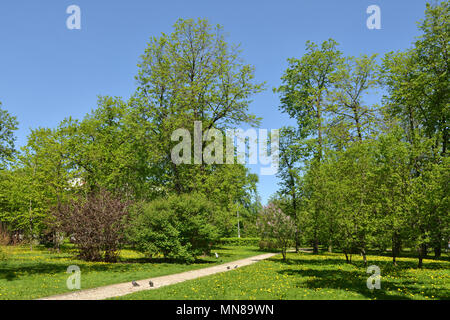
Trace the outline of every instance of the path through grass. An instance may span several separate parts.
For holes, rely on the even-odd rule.
[[[74,258],[75,253],[73,249],[66,248],[60,253],[53,253],[42,247],[38,247],[31,251],[26,247],[4,247],[8,253],[8,260],[4,262],[0,261],[0,299],[33,299],[68,292],[66,281],[69,276],[66,272],[68,265],[78,265],[81,270],[81,289],[85,289],[118,283],[172,274],[219,264],[261,254],[262,252],[255,247],[221,247],[216,250],[221,258],[209,257],[203,257],[193,264],[171,263],[163,261],[156,261],[148,262],[141,254],[131,250],[122,250],[119,263],[85,262]]]
[[[287,262],[283,262],[280,255],[243,268],[158,289],[139,292],[118,298],[119,299],[251,299],[334,299],[450,299],[450,261],[446,260],[425,260],[423,270],[416,269],[417,259],[411,258],[400,258],[397,267],[393,266],[390,257],[368,256],[369,264],[379,266],[381,270],[381,289],[372,291],[367,288],[366,283],[368,276],[360,258],[356,258],[353,264],[346,264],[342,254],[330,254],[326,253],[318,255],[307,253],[289,253]]]

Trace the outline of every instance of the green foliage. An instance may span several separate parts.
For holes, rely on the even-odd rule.
[[[448,157],[447,153],[449,110],[448,48],[449,44],[449,2],[427,5],[425,20],[419,25],[423,33],[414,44],[413,48],[404,52],[386,54],[381,66],[377,65],[376,56],[344,57],[336,48],[336,41],[326,41],[319,47],[308,42],[306,55],[299,59],[290,59],[288,68],[282,78],[283,84],[276,90],[281,96],[281,109],[297,121],[297,127],[282,130],[280,149],[281,163],[281,189],[273,200],[295,218],[300,233],[296,238],[313,245],[314,253],[318,253],[318,244],[328,245],[330,251],[336,248],[341,249],[350,263],[352,253],[360,253],[365,261],[368,248],[376,248],[381,251],[391,248],[394,265],[403,247],[408,246],[418,250],[420,267],[429,247],[433,247],[436,258],[441,255],[442,247],[449,241],[448,226],[449,213],[448,208]],[[380,87],[386,90],[382,106],[365,104],[364,97]]]
[[[260,239],[261,238],[245,238],[231,237],[229,238],[220,238],[218,243],[221,245],[238,246],[258,246]]]
[[[263,85],[254,81],[254,68],[242,62],[239,50],[226,42],[221,27],[213,27],[205,20],[180,20],[175,24],[173,33],[152,39],[139,64],[138,87],[135,94],[128,100],[117,97],[100,97],[96,108],[81,120],[64,119],[56,129],[39,128],[31,131],[28,141],[10,172],[0,172],[0,218],[11,230],[26,234],[31,239],[36,239],[41,233],[56,234],[55,223],[50,213],[53,208],[60,208],[71,199],[103,189],[122,196],[126,200],[148,201],[171,195],[197,192],[206,195],[217,204],[218,208],[212,218],[214,225],[218,227],[222,236],[234,235],[237,223],[236,210],[240,211],[240,223],[245,234],[252,234],[258,205],[256,186],[258,178],[242,165],[175,165],[171,159],[171,152],[174,142],[170,140],[173,129],[186,128],[192,131],[194,121],[201,121],[204,129],[216,128],[223,131],[231,126],[243,123],[254,125],[260,120],[247,111],[252,95],[263,90]],[[2,110],[1,121],[9,124],[0,126],[9,130],[4,135],[8,150],[12,150],[12,131],[16,126],[15,119]]]
[[[263,207],[258,217],[257,225],[260,231],[261,237],[264,241],[266,239],[273,240],[276,245],[276,247],[282,250],[283,259],[287,258],[286,257],[286,253],[287,249],[290,245],[295,234],[296,228],[294,221],[291,217],[283,213],[279,207],[272,203],[267,206]]]
[[[141,205],[134,214],[129,233],[129,239],[136,247],[140,251],[151,257],[161,254],[166,258],[180,260],[187,262],[193,262],[197,256],[209,253],[212,245],[219,239],[217,228],[212,223],[214,214],[217,209],[215,205],[204,196],[196,194],[178,196],[171,196],[166,199],[158,199],[146,204]]]
[[[9,114],[7,110],[4,110],[1,108],[2,104],[0,101],[0,170],[6,166],[7,161],[9,161],[13,155],[15,151],[14,144],[15,140],[14,131],[18,129],[18,123],[16,117]]]

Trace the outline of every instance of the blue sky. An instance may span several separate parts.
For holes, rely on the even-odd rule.
[[[161,32],[170,33],[173,25],[178,18],[208,18],[211,23],[223,25],[230,43],[240,43],[245,61],[256,66],[256,80],[267,82],[268,91],[255,96],[250,110],[263,118],[261,128],[271,129],[292,123],[290,119],[278,111],[279,99],[270,89],[279,85],[281,75],[287,66],[286,59],[290,57],[302,57],[306,40],[320,42],[333,37],[340,45],[341,51],[348,55],[383,53],[408,48],[418,33],[416,22],[424,18],[425,0],[278,0],[230,0],[226,1],[208,0],[167,0],[163,1],[141,0],[81,0],[77,1],[55,0],[1,0],[0,5],[0,99],[5,109],[17,116],[20,124],[17,134],[19,147],[24,145],[30,128],[45,127],[55,127],[65,117],[81,118],[96,106],[97,95],[110,95],[128,98],[135,89],[136,65],[150,36],[158,36]],[[66,28],[66,8],[74,3],[81,8],[81,30],[70,30]],[[369,30],[366,26],[366,7],[374,4],[381,8],[381,30]],[[259,186],[260,195],[264,201],[277,190],[277,178],[273,176],[261,176]]]

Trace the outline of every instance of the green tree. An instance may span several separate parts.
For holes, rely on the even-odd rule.
[[[303,149],[302,141],[296,129],[292,127],[283,127],[280,131],[279,151],[280,153],[280,167],[277,175],[280,180],[280,188],[279,192],[286,197],[289,202],[284,211],[292,217],[296,225],[295,244],[297,253],[300,245],[300,228],[298,224],[298,218],[300,195],[299,189],[300,167],[300,162],[305,152]]]
[[[363,102],[366,95],[372,93],[379,83],[378,78],[378,67],[376,63],[376,55],[369,56],[363,55],[357,58],[353,57],[346,58],[344,63],[339,65],[339,69],[335,76],[335,89],[331,93],[331,110],[334,116],[331,121],[335,124],[341,122],[349,123],[346,127],[349,132],[349,138],[354,141],[355,139],[361,141],[370,134],[376,131],[375,121],[377,120],[377,106],[367,105]]]
[[[136,97],[144,121],[151,123],[154,153],[161,156],[156,166],[160,168],[161,178],[170,190],[175,190],[178,194],[195,191],[190,182],[193,176],[198,176],[197,185],[201,185],[209,174],[216,168],[203,164],[185,165],[172,163],[170,155],[174,144],[171,140],[171,135],[176,129],[185,128],[193,134],[194,121],[201,121],[203,130],[214,129],[222,130],[243,123],[253,125],[258,123],[259,119],[248,111],[251,96],[263,90],[263,84],[254,83],[254,67],[242,62],[238,47],[227,44],[220,25],[214,28],[205,20],[179,20],[174,26],[174,31],[169,35],[163,34],[158,38],[152,38],[139,64],[138,83]],[[206,146],[204,140],[201,147]]]
[[[259,215],[257,224],[262,238],[263,239],[275,240],[277,247],[281,249],[283,258],[283,260],[286,260],[286,255],[287,249],[292,242],[293,237],[294,238],[296,230],[295,224],[292,218],[282,212],[281,208],[272,203],[264,207],[263,207]]]
[[[442,166],[447,161],[449,108],[449,69],[448,58],[450,21],[449,16],[449,5],[448,1],[426,5],[425,20],[421,22],[420,28],[423,33],[414,44],[413,48],[404,52],[387,54],[383,62],[383,81],[387,90],[387,94],[384,99],[386,108],[386,113],[389,117],[399,119],[407,134],[407,139],[410,144],[410,169],[412,173],[411,186],[426,184],[416,189],[412,188],[411,192],[415,194],[415,199],[422,199],[417,193],[423,192],[436,183],[431,177],[438,177],[430,173],[438,169],[431,169]],[[431,241],[429,235],[433,234],[433,239],[440,239],[443,233],[442,219],[440,211],[433,207],[416,204],[411,206],[416,208],[420,207],[427,211],[422,213],[432,217],[433,223],[414,223],[410,225],[421,235],[415,234],[414,239],[422,239],[416,241],[419,253],[419,265],[426,254],[428,245],[433,245],[437,256],[440,255],[442,241]],[[411,221],[415,221],[415,217],[412,212],[410,216]],[[445,200],[441,198],[438,203]]]
[[[8,160],[10,160],[14,153],[15,149],[14,143],[15,141],[14,131],[18,129],[18,123],[16,117],[9,114],[7,110],[4,110],[1,108],[2,104],[0,101],[0,170],[4,168]]]
[[[297,120],[298,130],[301,137],[310,138],[308,142],[309,148],[313,154],[314,160],[314,166],[318,167],[315,172],[320,172],[320,167],[326,142],[324,137],[326,128],[326,116],[330,109],[330,97],[336,81],[339,69],[343,62],[341,54],[337,49],[337,43],[331,39],[322,43],[320,47],[311,42],[307,42],[306,47],[306,52],[301,59],[292,58],[288,59],[289,65],[282,78],[283,84],[278,88],[273,90],[281,95],[281,102],[280,109],[291,117]],[[319,224],[320,216],[324,214],[321,208],[322,199],[310,199],[310,204],[315,203],[314,214],[316,222],[313,224],[319,229]],[[318,253],[319,238],[318,240],[319,230],[317,229],[313,231],[314,238],[313,241],[314,252]],[[314,195],[318,196],[321,194],[315,191]]]

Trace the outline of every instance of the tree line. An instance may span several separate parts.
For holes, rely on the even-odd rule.
[[[205,20],[179,19],[171,34],[151,38],[138,64],[137,85],[135,92],[128,100],[106,96],[99,97],[97,106],[81,120],[66,118],[55,128],[39,128],[31,130],[26,145],[15,151],[13,133],[17,126],[17,119],[2,109],[0,116],[1,140],[0,159],[2,163],[0,174],[0,222],[11,235],[18,234],[32,243],[37,241],[53,243],[56,247],[63,234],[72,235],[72,240],[83,248],[82,256],[92,260],[114,256],[109,249],[102,251],[99,241],[109,241],[110,247],[116,248],[121,237],[112,237],[106,225],[122,224],[121,232],[128,235],[127,241],[159,238],[157,247],[140,243],[134,244],[151,254],[160,253],[170,256],[187,257],[191,246],[195,248],[199,229],[193,227],[183,234],[180,223],[214,229],[216,237],[236,235],[236,213],[239,209],[243,235],[255,234],[254,220],[260,203],[256,190],[258,177],[241,164],[227,165],[205,164],[175,164],[171,159],[171,151],[178,141],[171,141],[172,132],[182,127],[193,133],[194,121],[200,121],[205,130],[212,128],[223,131],[230,127],[243,124],[256,125],[261,120],[248,111],[251,96],[263,90],[265,84],[254,81],[254,67],[241,61],[239,47],[226,43],[221,26],[213,27]],[[166,209],[178,214],[175,202],[192,205],[203,212],[189,217],[174,217],[158,221],[157,202],[166,199],[171,207]],[[144,223],[147,212],[161,224],[154,227],[152,237],[127,230],[125,226],[135,226]],[[126,216],[136,219],[123,224],[121,209],[104,211],[101,204],[120,201],[130,203]],[[171,240],[165,240],[164,228],[173,227]],[[181,242],[178,248],[167,249],[167,241]],[[91,238],[85,239],[86,228],[90,230]],[[78,219],[78,215],[84,215],[90,219]],[[186,216],[191,209],[185,208]]]
[[[280,171],[281,187],[272,200],[295,220],[297,229],[295,236],[296,248],[301,243],[310,243],[317,254],[320,245],[341,250],[349,262],[352,253],[362,254],[365,262],[368,248],[384,252],[391,249],[394,265],[402,247],[418,249],[419,268],[430,247],[438,258],[450,240],[449,217],[449,171],[448,145],[450,87],[449,78],[449,3],[445,1],[434,5],[427,4],[425,18],[420,25],[421,34],[409,49],[401,52],[391,52],[380,58],[376,55],[346,56],[339,50],[337,42],[331,39],[319,45],[308,41],[305,53],[301,58],[288,59],[289,65],[282,78],[282,85],[273,90],[280,95],[280,110],[296,120],[296,126],[284,127],[281,131],[280,154]]]
[[[16,118],[0,107],[0,223],[14,241],[18,236],[58,247],[65,235],[80,248],[80,256],[88,260],[115,260],[117,251],[123,243],[132,245],[150,256],[162,255],[192,261],[197,255],[208,251],[219,237],[235,235],[238,211],[243,235],[279,238],[285,255],[288,244],[286,237],[294,241],[297,249],[303,244],[311,244],[315,253],[322,246],[342,251],[350,262],[352,254],[360,253],[366,261],[367,250],[391,250],[394,264],[403,247],[417,249],[420,266],[430,247],[438,257],[449,240],[449,162],[448,158],[449,98],[449,3],[445,2],[426,6],[425,18],[420,25],[422,34],[408,50],[379,55],[344,56],[335,40],[330,39],[320,44],[306,42],[306,52],[301,58],[291,58],[282,78],[282,84],[273,91],[280,96],[279,109],[295,120],[296,125],[282,128],[280,132],[280,189],[270,200],[269,206],[262,208],[256,188],[258,177],[241,164],[226,165],[208,164],[176,164],[171,161],[171,151],[177,142],[170,139],[174,130],[184,128],[193,133],[195,121],[200,121],[204,130],[215,128],[221,131],[243,124],[257,126],[261,119],[248,111],[252,96],[264,90],[266,85],[255,80],[254,67],[242,61],[239,47],[227,43],[221,26],[211,26],[207,20],[178,20],[172,33],[151,38],[138,64],[137,88],[129,99],[105,96],[99,97],[97,107],[80,120],[66,117],[56,128],[38,128],[31,131],[25,146],[16,151],[14,133],[18,126]]]

